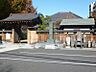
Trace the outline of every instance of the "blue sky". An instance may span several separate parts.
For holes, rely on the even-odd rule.
[[[33,2],[33,7],[34,5],[35,9],[36,7],[38,12],[43,14],[46,15],[51,15],[58,12],[69,12],[70,11],[84,18],[87,18],[89,15],[89,5],[90,3],[96,1],[94,0],[32,0]]]

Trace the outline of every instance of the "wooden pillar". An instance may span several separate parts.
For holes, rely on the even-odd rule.
[[[15,29],[12,29],[12,40],[11,38],[12,43],[18,42],[19,38],[17,33],[16,33]]]
[[[31,42],[31,32],[28,28],[27,30],[27,43],[30,44]]]
[[[5,41],[6,39],[6,33],[4,32],[5,30],[3,28],[2,33],[2,41]]]
[[[6,37],[5,33],[3,31],[2,33],[2,41],[3,41],[7,40],[5,39]]]
[[[28,28],[27,32],[28,30],[27,35],[27,40],[28,44],[30,44],[38,42],[38,35],[36,31],[37,30],[29,30]]]
[[[91,32],[91,43],[94,39],[93,38],[93,34]]]
[[[12,35],[11,40],[13,44],[15,41],[15,31],[16,30],[12,29]]]

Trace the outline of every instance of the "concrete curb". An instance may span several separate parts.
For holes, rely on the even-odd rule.
[[[30,45],[22,44],[6,44],[4,45],[0,45],[0,53],[13,50],[20,49],[32,49],[34,48]]]
[[[0,53],[3,52],[14,50],[19,49],[37,49],[33,47],[35,46],[34,45],[22,44],[6,44],[4,45],[0,45]],[[61,48],[59,49],[55,49],[58,50],[81,50],[92,51],[96,51],[96,48]],[[46,48],[45,50],[47,50]],[[50,50],[51,50],[51,49],[50,48]],[[52,50],[53,50],[53,49],[52,48]]]
[[[18,48],[2,48],[1,50],[0,48],[0,53],[13,50],[20,49]]]
[[[63,48],[60,50],[87,50],[92,51],[96,51],[96,48]]]

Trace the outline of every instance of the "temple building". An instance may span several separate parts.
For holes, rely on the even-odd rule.
[[[61,34],[63,32],[66,36],[64,40],[65,40],[66,43],[66,37],[67,37],[71,38],[68,40],[70,46],[74,46],[75,44],[75,46],[78,45],[78,41],[80,45],[86,47],[88,47],[89,44],[88,45],[89,40],[92,44],[92,42],[96,42],[96,37],[94,29],[95,29],[95,22],[94,18],[89,18],[87,19],[63,19],[61,23],[60,24],[60,28]],[[89,47],[93,47],[91,45]],[[69,41],[70,39],[70,43]]]
[[[16,13],[12,12],[14,13],[10,13],[9,17],[8,17],[4,19],[0,20],[0,41],[8,41],[13,43],[17,42],[20,42],[20,40],[26,40],[27,38],[27,31],[28,27],[33,27],[40,23],[41,21],[41,20],[38,14],[37,13],[36,9],[34,8],[32,4],[32,0],[21,0],[24,1],[23,5],[24,3],[24,8],[20,13]],[[14,3],[18,2],[20,0],[10,0],[11,4]]]
[[[92,48],[90,47],[95,48],[96,46],[96,35],[94,29],[96,29],[95,26],[95,22],[94,18],[90,18],[86,19],[64,19],[61,21],[59,29],[54,29],[54,24],[53,22],[53,33],[52,38],[53,38],[55,43],[57,42],[62,43],[64,44],[64,48],[68,47],[67,46],[72,48],[76,47],[75,48],[79,47],[83,48],[82,47],[88,48]],[[30,44],[40,42],[46,42],[48,39],[50,29],[49,31],[43,31],[45,30],[39,31],[37,31],[31,28],[28,28],[28,43]]]

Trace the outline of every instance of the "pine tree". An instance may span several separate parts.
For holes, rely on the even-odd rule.
[[[9,0],[11,8],[11,12],[14,13],[35,13],[36,11],[37,10],[33,7],[31,2],[29,1],[31,0],[27,1],[29,0]]]

